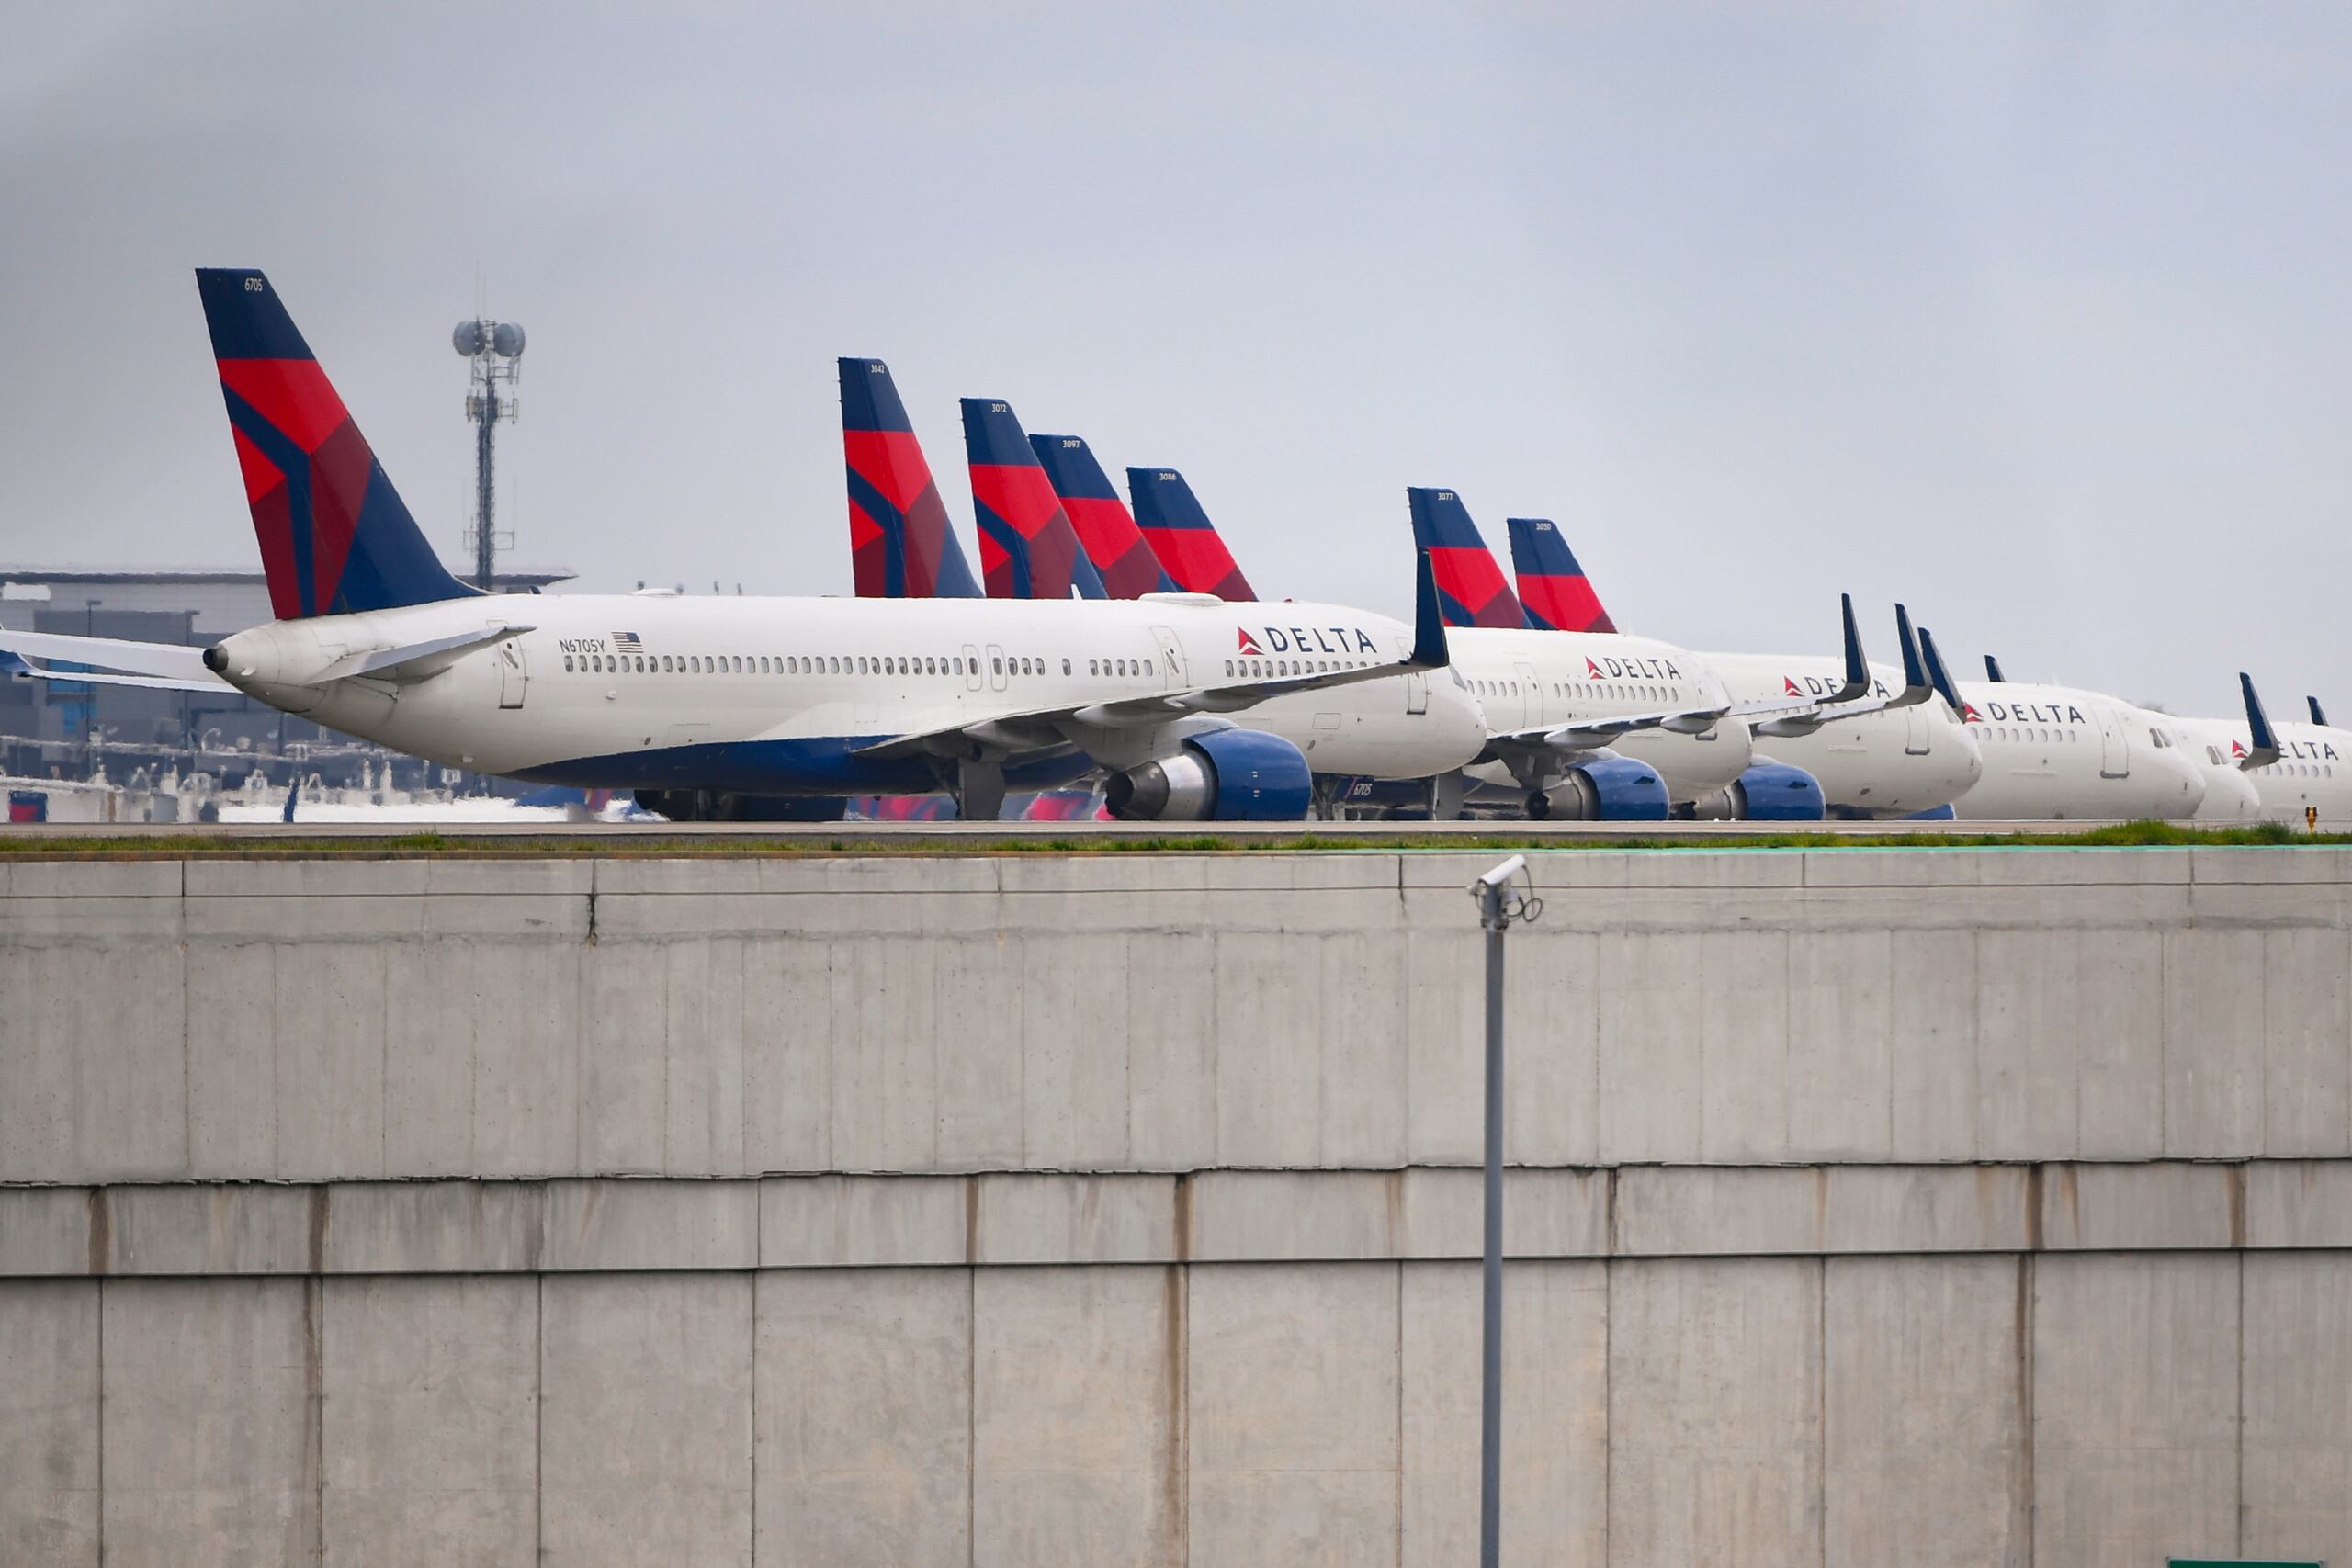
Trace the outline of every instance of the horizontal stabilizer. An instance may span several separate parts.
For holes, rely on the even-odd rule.
[[[201,648],[15,630],[0,627],[0,647],[25,657],[68,660],[101,670],[193,682],[202,689],[224,685],[204,665]],[[69,678],[60,671],[56,678]]]

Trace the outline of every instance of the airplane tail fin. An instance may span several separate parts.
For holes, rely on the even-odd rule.
[[[474,592],[452,575],[437,558],[266,277],[258,269],[197,269],[199,292],[275,615],[282,619],[378,610],[464,597]]]
[[[1416,542],[1429,555],[1445,623],[1449,626],[1520,627],[1528,624],[1521,608],[1457,493],[1452,490],[1415,487],[1408,490]]]
[[[979,528],[983,579],[991,598],[1067,599],[1074,589],[1088,599],[1106,596],[1102,581],[1080,547],[1077,536],[1016,416],[1004,401],[966,398],[961,403],[971,482]]]
[[[838,362],[855,593],[860,597],[978,597],[980,591],[956,537],[889,371],[881,360],[842,357]]]
[[[1126,472],[1136,518],[1141,534],[1176,586],[1182,592],[1212,594],[1228,602],[1253,602],[1258,598],[1182,474],[1171,468],[1129,468]]]
[[[1506,521],[1518,592],[1529,625],[1539,629],[1612,633],[1617,629],[1556,525],[1549,519],[1510,518]]]
[[[1108,597],[1131,600],[1148,592],[1178,591],[1138,528],[1135,519],[1085,441],[1073,435],[1032,434],[1028,439],[1087,556],[1100,576]]]
[[[2006,683],[2006,678],[2001,666],[1996,657],[1989,653],[1984,656],[1984,663],[1988,681],[1994,683]]]

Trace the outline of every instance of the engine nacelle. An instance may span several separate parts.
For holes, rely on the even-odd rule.
[[[1805,770],[1759,758],[1733,783],[1698,796],[1694,803],[1693,816],[1702,820],[1821,821],[1826,817],[1826,802],[1819,781]]]
[[[1312,795],[1312,775],[1304,753],[1288,740],[1262,732],[1230,728],[1187,737],[1177,752],[1110,775],[1104,789],[1105,801],[1114,817],[1130,820],[1302,820],[1307,816]]]
[[[1667,819],[1670,795],[1662,776],[1647,764],[1629,757],[1597,757],[1573,766],[1560,783],[1530,795],[1528,812],[1533,819],[1651,821]]]

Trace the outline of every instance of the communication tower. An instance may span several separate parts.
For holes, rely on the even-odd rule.
[[[474,583],[486,592],[494,591],[494,563],[500,537],[493,525],[494,429],[498,423],[516,419],[519,404],[511,389],[519,379],[519,362],[526,344],[525,330],[515,323],[473,319],[459,322],[452,333],[453,348],[470,363],[470,388],[465,402],[466,417],[475,425],[477,441],[477,487],[475,518],[469,537],[475,558]],[[509,389],[502,396],[502,382]]]

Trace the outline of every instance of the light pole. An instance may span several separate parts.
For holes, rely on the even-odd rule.
[[[1505,937],[1510,923],[1538,919],[1543,905],[1531,889],[1513,895],[1510,885],[1527,871],[1525,855],[1514,855],[1479,877],[1468,889],[1479,905],[1481,924],[1486,932],[1485,1104],[1480,1568],[1498,1568],[1501,1441],[1502,1280],[1504,1110],[1504,1048],[1503,1044]]]

